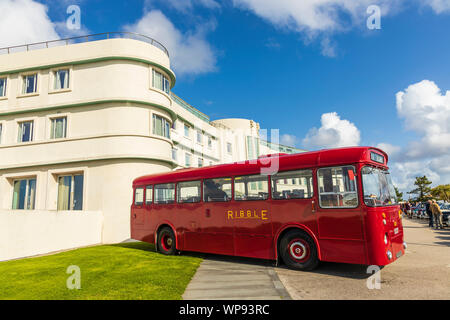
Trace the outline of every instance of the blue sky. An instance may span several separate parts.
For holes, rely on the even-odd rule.
[[[173,67],[177,75],[177,82],[173,91],[213,119],[232,117],[252,118],[266,129],[280,129],[282,142],[309,149],[350,145],[381,145],[391,154],[394,180],[403,190],[410,189],[414,176],[426,174],[437,184],[450,183],[450,141],[450,92],[449,62],[450,52],[450,0],[372,0],[319,0],[301,4],[286,0],[144,0],[120,1],[86,0],[61,1],[51,0],[2,0],[26,6],[38,2],[44,5],[46,17],[59,37],[65,36],[64,21],[68,16],[65,9],[71,4],[80,5],[82,29],[72,34],[94,33],[125,30],[143,32],[165,44],[171,52]],[[371,4],[377,4],[381,9],[381,30],[369,30],[366,26],[367,15],[366,8]],[[405,94],[401,103],[395,99],[398,92]],[[8,40],[0,37],[1,47],[9,45]],[[171,30],[158,30],[157,25],[164,27]]]

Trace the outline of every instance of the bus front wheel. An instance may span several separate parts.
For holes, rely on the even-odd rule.
[[[175,236],[171,228],[165,227],[163,228],[162,228],[158,234],[158,248],[160,252],[166,255],[172,255],[176,253],[176,241]]]
[[[284,262],[288,267],[299,270],[308,271],[315,269],[319,263],[317,249],[314,242],[308,234],[301,230],[291,230],[282,237],[280,244],[280,254]]]

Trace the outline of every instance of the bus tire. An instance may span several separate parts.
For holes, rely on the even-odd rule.
[[[318,266],[319,262],[316,245],[311,237],[305,232],[301,230],[291,230],[284,235],[280,242],[279,252],[285,264],[290,268],[298,270],[307,271],[313,270]]]
[[[159,231],[158,236],[158,250],[162,253],[166,255],[174,255],[176,252],[176,239],[174,233],[171,228],[167,227],[164,227]]]

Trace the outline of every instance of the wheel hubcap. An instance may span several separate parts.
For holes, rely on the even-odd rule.
[[[289,243],[288,248],[289,253],[292,259],[297,262],[303,262],[307,261],[310,255],[310,251],[309,244],[305,241],[302,239],[294,239]]]
[[[167,235],[163,235],[161,239],[161,244],[164,250],[167,251],[171,249],[173,242],[172,238],[171,237]]]

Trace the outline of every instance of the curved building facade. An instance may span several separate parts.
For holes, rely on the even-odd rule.
[[[0,260],[15,258],[92,244],[120,242],[129,238],[129,209],[132,197],[131,181],[141,175],[172,170],[179,167],[195,167],[254,158],[259,155],[259,125],[252,120],[230,119],[210,121],[208,117],[171,92],[176,80],[167,51],[146,41],[122,38],[114,38],[73,44],[67,41],[65,45],[52,47],[48,42],[42,49],[0,54],[0,235]]]

